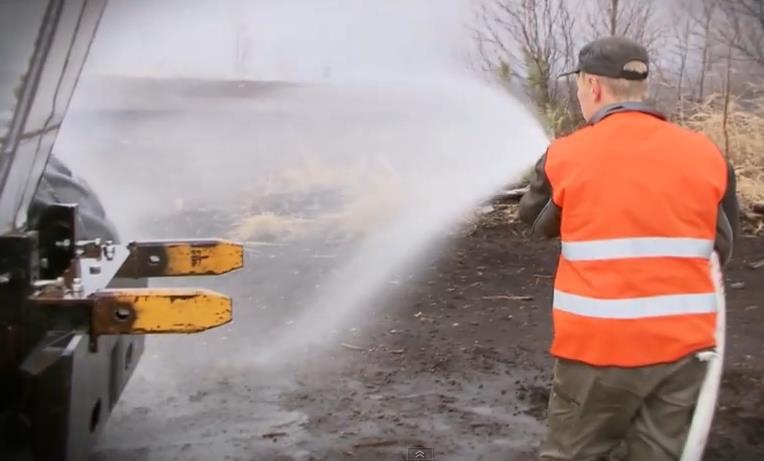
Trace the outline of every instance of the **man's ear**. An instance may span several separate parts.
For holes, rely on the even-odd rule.
[[[602,86],[600,81],[596,78],[591,76],[587,76],[589,82],[587,82],[594,100],[595,102],[599,102],[602,97]]]

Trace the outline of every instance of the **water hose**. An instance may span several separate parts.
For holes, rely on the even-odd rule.
[[[680,461],[701,461],[705,449],[717,403],[722,374],[725,347],[726,309],[723,274],[718,254],[714,252],[711,259],[711,268],[717,302],[716,347],[714,351],[701,352],[697,355],[699,360],[708,362],[708,367],[703,381],[682,455]]]

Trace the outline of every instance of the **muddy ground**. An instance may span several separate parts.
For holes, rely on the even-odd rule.
[[[550,315],[551,289],[557,250],[557,242],[531,242],[517,229],[488,215],[476,227],[454,234],[425,264],[417,276],[396,281],[355,326],[327,341],[328,347],[315,350],[277,370],[263,369],[226,357],[230,344],[216,354],[215,347],[233,339],[220,332],[180,339],[150,341],[139,370],[107,426],[96,451],[96,460],[348,460],[367,461],[406,460],[409,447],[431,448],[436,460],[475,461],[530,459],[542,436],[552,361],[546,353],[551,334]],[[764,238],[747,237],[740,243],[736,258],[728,272],[729,341],[723,390],[706,460],[764,460],[764,338],[760,332],[764,321],[764,268],[752,268],[764,258]],[[267,276],[246,273],[221,280],[216,288],[232,293],[240,302],[236,322],[265,325],[289,317],[289,309],[256,309],[268,284]],[[271,264],[277,274],[280,247],[249,253],[248,264]],[[181,349],[207,357],[193,361],[177,352]],[[252,339],[258,335],[258,327],[252,326]]]
[[[430,448],[438,461],[505,461],[529,459],[542,439],[550,376],[551,298],[558,243],[529,241],[519,226],[510,225],[511,210],[499,207],[449,234],[429,251],[418,266],[392,275],[376,297],[360,303],[335,331],[321,331],[321,343],[292,354],[256,359],[279,339],[299,343],[307,332],[294,323],[327,278],[356,247],[352,233],[338,234],[331,224],[286,239],[278,225],[320,222],[320,216],[344,211],[347,198],[331,187],[320,195],[314,187],[283,196],[255,188],[239,190],[237,184],[269,184],[269,169],[301,166],[300,158],[348,147],[355,159],[369,146],[366,136],[402,121],[369,119],[354,98],[346,95],[332,118],[325,115],[326,107],[310,103],[314,90],[280,85],[178,82],[108,82],[98,94],[71,116],[68,134],[57,145],[60,153],[94,184],[129,239],[228,236],[247,242],[246,269],[217,279],[173,282],[208,287],[234,296],[234,323],[194,336],[150,337],[139,366],[98,441],[93,461],[197,460],[202,461],[371,461],[406,460],[409,447]],[[707,460],[764,460],[764,338],[764,267],[751,268],[764,258],[764,238],[745,238],[729,271],[729,344],[722,395]],[[274,231],[240,238],[231,234],[239,220],[251,216],[287,218],[272,224]],[[218,208],[200,208],[193,200],[212,196]],[[150,222],[139,223],[137,217],[154,210],[165,214]],[[254,153],[280,160],[273,166]],[[131,95],[113,102],[107,95]],[[333,142],[353,135],[346,145]],[[380,211],[373,201],[371,217]]]

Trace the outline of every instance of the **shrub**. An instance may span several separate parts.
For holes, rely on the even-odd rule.
[[[747,99],[735,98],[728,102],[725,118],[724,99],[721,95],[715,95],[702,102],[686,108],[678,119],[679,123],[691,129],[705,133],[723,150],[734,166],[737,174],[738,192],[745,217],[749,226],[753,224],[754,228],[749,230],[758,231],[764,230],[761,213],[764,212],[764,97],[759,96]]]

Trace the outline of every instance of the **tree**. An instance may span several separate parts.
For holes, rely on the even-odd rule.
[[[675,44],[675,57],[672,68],[676,73],[675,87],[677,91],[676,96],[679,110],[683,109],[686,100],[703,100],[705,96],[706,84],[713,62],[720,62],[725,53],[718,39],[714,36],[712,28],[717,27],[718,17],[716,8],[718,0],[684,0],[676,4],[671,20],[674,25],[672,33]],[[675,86],[673,81],[670,86]]]
[[[721,9],[726,19],[726,24],[719,29],[720,35],[725,38],[725,42],[742,56],[764,68],[764,0],[719,0]]]
[[[642,44],[650,50],[655,52],[655,47],[662,34],[661,28],[655,19],[653,0],[597,0],[596,6],[588,11],[589,38],[593,39],[606,35],[618,35],[630,38]]]
[[[688,70],[691,42],[691,21],[689,15],[685,15],[680,28],[675,30],[677,37],[677,51],[679,63],[677,83],[677,99],[679,106],[679,110],[683,110],[685,91],[684,84]]]
[[[575,20],[569,9],[570,2],[555,0],[485,0],[480,7],[476,37],[484,69],[505,80],[523,82],[522,86],[555,131],[560,132],[573,122],[576,112],[569,110],[572,102],[572,87],[569,82],[560,82],[557,77],[562,71],[570,68],[575,61],[573,35]]]
[[[717,0],[703,0],[702,2],[701,17],[700,15],[702,25],[701,34],[702,45],[700,69],[698,87],[699,85],[699,99],[702,100],[705,98],[705,90],[706,78],[710,62],[710,55],[712,44],[711,27],[714,20],[718,2]]]

